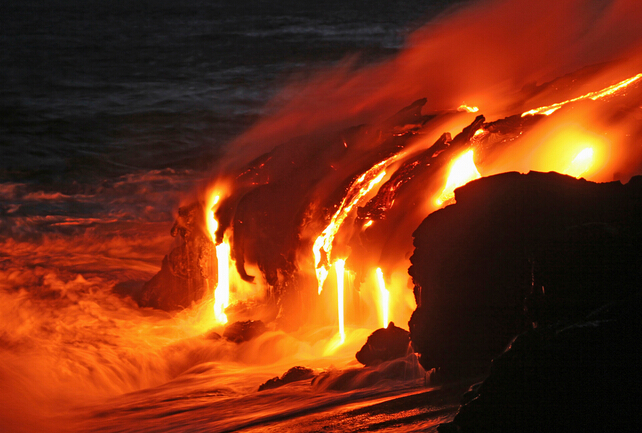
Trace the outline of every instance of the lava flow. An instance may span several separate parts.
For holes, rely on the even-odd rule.
[[[234,431],[282,422],[367,398],[423,385],[426,372],[409,349],[406,325],[430,287],[420,287],[409,275],[416,233],[430,214],[436,221],[467,200],[482,182],[502,173],[555,172],[595,182],[627,182],[642,171],[642,40],[639,3],[632,0],[601,1],[598,13],[587,13],[585,1],[552,1],[500,0],[476,3],[453,10],[409,36],[406,48],[373,65],[349,60],[285,87],[261,119],[231,143],[206,180],[200,178],[192,193],[169,191],[150,198],[154,185],[183,181],[177,173],[153,173],[142,180],[133,175],[96,188],[91,195],[75,184],[76,196],[30,192],[20,183],[1,184],[0,197],[12,202],[2,208],[2,226],[16,238],[3,234],[0,276],[0,377],[7,390],[0,391],[0,431],[9,423],[34,431],[48,428],[48,419],[74,419],[79,431],[166,430]],[[402,334],[400,357],[355,369],[354,354],[378,328]],[[44,201],[65,204],[74,200],[102,213],[78,228],[75,219],[61,215],[29,215]],[[291,375],[307,378],[283,385],[287,370],[297,366]],[[172,210],[155,211],[167,203],[177,203],[171,227]],[[568,236],[582,236],[584,225]],[[283,386],[257,390],[264,384]]]
[[[436,201],[439,206],[449,201],[454,199],[454,190],[459,187],[464,185],[473,180],[481,177],[473,161],[473,150],[469,150],[455,160],[452,164],[446,184],[440,196]]]
[[[338,209],[332,217],[330,222],[323,232],[316,240],[313,247],[318,284],[318,293],[320,294],[323,288],[324,283],[328,273],[328,262],[330,261],[333,241],[342,224],[356,205],[378,184],[380,183],[386,174],[385,169],[389,164],[398,158],[398,155],[394,155],[389,158],[376,164],[370,169],[363,174],[351,184],[346,195],[343,199]]]

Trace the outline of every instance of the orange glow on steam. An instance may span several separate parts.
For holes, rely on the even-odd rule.
[[[587,147],[580,151],[573,160],[569,166],[565,171],[565,174],[579,178],[591,168],[593,164],[594,160],[594,151],[592,147]]]
[[[529,170],[546,171],[554,171],[578,178],[582,177],[591,178],[599,177],[601,172],[607,167],[610,153],[610,147],[608,139],[604,135],[596,134],[591,131],[576,125],[565,125],[542,138],[543,144],[537,148],[529,165]]]

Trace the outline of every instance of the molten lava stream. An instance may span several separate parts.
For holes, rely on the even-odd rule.
[[[542,114],[547,116],[553,113],[565,105],[574,102],[587,99],[590,99],[594,101],[599,99],[614,95],[623,90],[631,84],[642,78],[642,73],[639,74],[621,81],[599,91],[590,92],[581,96],[547,106],[541,107],[524,112],[521,116],[524,117],[528,115]]]
[[[339,258],[334,264],[337,280],[337,295],[338,317],[338,321],[340,340],[340,344],[345,342],[344,312],[344,293],[345,271],[345,260]]]
[[[318,293],[322,293],[323,285],[328,275],[328,269],[330,261],[334,238],[345,220],[351,212],[359,203],[375,186],[381,182],[386,175],[386,168],[393,162],[401,156],[401,154],[396,154],[376,164],[354,181],[350,186],[338,209],[332,217],[330,222],[319,237],[315,241],[313,247],[313,254],[318,285]]]
[[[377,281],[381,299],[381,305],[382,327],[387,328],[389,321],[389,308],[390,292],[386,288],[383,273],[380,267],[376,269]]]
[[[218,279],[216,287],[213,294],[214,298],[214,319],[219,324],[225,324],[228,320],[224,310],[230,303],[230,246],[228,240],[224,238],[224,241],[217,245],[215,248],[218,265]],[[216,206],[220,200],[220,195],[217,193],[212,193],[206,208],[212,215],[206,215],[206,220],[208,231],[213,241],[216,242],[216,234],[219,224],[215,217]]]
[[[450,172],[444,188],[440,196],[436,201],[436,205],[440,206],[454,199],[454,191],[455,189],[464,185],[473,180],[480,178],[481,176],[475,165],[473,158],[473,150],[469,150],[457,158],[451,165]]]
[[[223,310],[229,305],[229,288],[230,248],[229,244],[227,242],[223,242],[216,246],[216,254],[218,262],[218,282],[214,294],[214,312],[216,321],[222,324],[227,323],[228,319]]]

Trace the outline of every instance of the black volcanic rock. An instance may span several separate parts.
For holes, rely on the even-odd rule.
[[[241,343],[253,339],[266,332],[267,329],[264,323],[260,320],[248,320],[246,321],[240,321],[232,323],[225,328],[223,335],[224,338],[235,343]]]
[[[415,297],[418,305],[409,322],[412,343],[425,369],[440,368],[450,375],[476,374],[486,370],[491,359],[500,354],[512,338],[534,325],[545,327],[561,321],[568,323],[609,302],[626,297],[639,288],[642,265],[642,253],[639,247],[642,236],[642,177],[633,178],[626,186],[616,182],[598,184],[553,173],[532,172],[526,175],[507,173],[480,179],[456,190],[456,203],[428,216],[414,234],[415,249],[409,271],[415,284]]]
[[[203,208],[199,202],[193,203],[179,208],[177,218],[171,230],[171,235],[180,239],[180,245],[172,250],[163,260],[161,270],[143,286],[142,292],[135,299],[140,306],[157,308],[168,311],[186,308],[193,302],[200,300],[205,292],[207,280],[214,278],[214,245],[206,227]]]
[[[494,361],[489,377],[471,392],[468,401],[460,409],[453,422],[439,426],[439,432],[494,432],[535,432],[640,431],[642,416],[638,408],[642,375],[639,368],[642,357],[639,347],[639,337],[642,331],[642,293],[631,298],[612,304],[571,325],[554,325],[532,329],[518,336],[507,351]]]
[[[280,377],[275,377],[260,385],[258,390],[260,391],[277,388],[290,383],[308,379],[311,379],[315,377],[314,370],[305,367],[297,366],[290,369]]]
[[[356,359],[361,363],[367,366],[375,365],[393,359],[405,357],[408,353],[410,340],[410,336],[409,332],[394,325],[391,321],[387,328],[381,328],[374,331],[367,339],[365,344],[356,354]]]

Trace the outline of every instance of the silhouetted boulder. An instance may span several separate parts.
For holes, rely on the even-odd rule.
[[[214,331],[208,331],[205,335],[204,337],[207,339],[216,341],[217,340],[221,340],[219,339],[223,338],[220,334]]]
[[[214,244],[206,228],[204,217],[205,213],[200,203],[196,202],[187,206],[179,207],[177,218],[171,230],[171,235],[180,239],[180,245],[172,250],[163,260],[161,270],[150,280],[143,287],[142,291],[135,299],[140,306],[156,308],[169,311],[186,308],[193,302],[200,300],[206,291],[207,280],[215,278],[214,271],[215,267]]]
[[[533,432],[640,431],[642,416],[638,408],[642,375],[639,368],[642,357],[638,340],[642,327],[642,295],[638,294],[632,298],[612,304],[571,325],[551,325],[530,330],[517,337],[508,350],[493,362],[490,376],[472,391],[452,423],[441,425],[438,430],[443,433],[454,432]]]
[[[290,369],[280,377],[275,377],[260,385],[258,390],[260,391],[277,388],[290,383],[308,379],[311,379],[315,377],[314,370],[305,367],[297,366]]]
[[[267,329],[264,323],[260,320],[249,320],[247,321],[240,321],[232,323],[225,328],[223,335],[224,338],[235,343],[241,343],[253,339],[266,332]]]
[[[367,366],[374,365],[394,359],[404,357],[408,354],[410,342],[410,336],[409,332],[394,325],[391,321],[387,328],[381,328],[374,331],[367,339],[366,343],[356,354],[356,359],[361,363]]]
[[[356,368],[349,368],[341,370],[332,367],[316,376],[312,381],[312,387],[318,392],[331,390],[336,391],[346,391],[364,388],[371,387],[380,382],[387,381],[398,381],[402,382],[413,381],[425,378],[425,371],[418,362],[416,354],[410,353],[405,356],[397,358],[375,365]]]
[[[634,177],[626,186],[616,182],[598,184],[554,173],[531,173],[527,174],[507,173],[480,179],[456,190],[456,203],[429,215],[414,233],[414,250],[409,271],[415,284],[416,309],[409,323],[412,343],[425,369],[440,368],[450,376],[473,375],[487,370],[490,360],[499,355],[514,337],[533,326],[545,327],[561,321],[571,323],[606,303],[626,297],[639,288],[642,265],[642,177]]]

